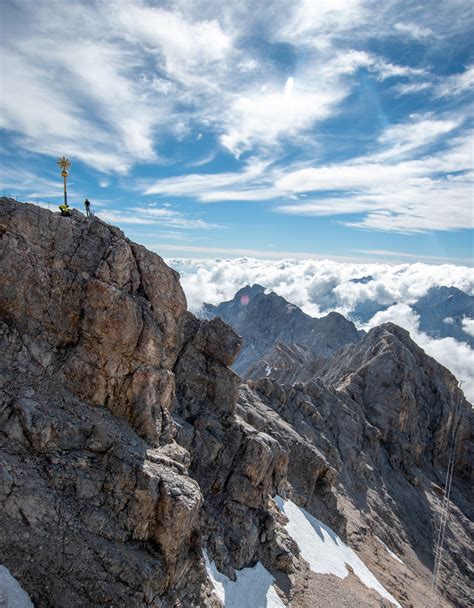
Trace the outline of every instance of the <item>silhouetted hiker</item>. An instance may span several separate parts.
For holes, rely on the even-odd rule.
[[[86,217],[88,217],[91,215],[90,208],[90,201],[86,198],[84,202],[84,204],[86,212]]]
[[[66,217],[70,217],[71,215],[70,208],[67,203],[64,203],[58,206],[61,212],[61,216]]]

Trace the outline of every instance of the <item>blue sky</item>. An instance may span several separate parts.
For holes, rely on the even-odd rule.
[[[65,154],[73,161],[69,182],[69,202],[80,208],[87,195],[98,215],[124,229],[128,236],[167,257],[230,257],[293,258],[330,257],[337,260],[469,263],[472,257],[473,90],[473,3],[463,0],[413,2],[360,0],[239,2],[110,0],[66,3],[51,1],[2,1],[1,190],[22,200],[60,202],[62,183],[55,159]]]

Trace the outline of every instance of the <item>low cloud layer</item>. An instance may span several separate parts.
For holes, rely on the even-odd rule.
[[[410,331],[412,338],[429,354],[452,371],[458,379],[463,381],[463,388],[470,401],[474,400],[474,352],[467,344],[459,342],[452,338],[434,339],[419,331],[419,318],[410,307],[433,286],[454,286],[470,295],[474,295],[474,272],[471,268],[451,265],[403,264],[357,264],[341,263],[329,260],[286,260],[276,261],[242,258],[238,259],[195,260],[175,259],[167,261],[181,273],[181,280],[191,311],[198,312],[203,302],[215,304],[231,299],[236,291],[247,284],[258,283],[286,298],[312,316],[321,316],[334,309],[348,317],[360,303],[370,300],[388,307],[385,311],[377,312],[366,324],[360,323],[359,327],[367,329],[391,320]],[[474,322],[466,318],[463,325],[470,328]]]

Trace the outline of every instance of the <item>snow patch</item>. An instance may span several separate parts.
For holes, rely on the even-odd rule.
[[[226,608],[254,608],[257,606],[264,606],[267,608],[286,608],[273,586],[275,579],[264,567],[259,561],[254,567],[236,570],[236,581],[234,582],[226,576],[217,570],[214,562],[210,560],[205,549],[203,553],[205,561],[207,573],[215,589],[215,593],[222,602]]]
[[[266,368],[265,373],[266,371],[265,376],[269,376],[271,374],[272,368],[271,366],[267,365]]]
[[[397,561],[402,564],[404,564],[404,563],[395,553],[391,551],[387,545],[377,536],[374,537],[382,544],[382,545],[387,551],[391,557]]]
[[[22,588],[16,579],[11,574],[5,566],[0,565],[0,606],[3,608],[34,608],[34,606],[26,592]]]
[[[304,509],[289,501],[277,496],[275,500],[279,508],[289,520],[286,529],[289,534],[297,544],[303,557],[308,563],[312,571],[321,574],[332,574],[344,579],[349,573],[347,566],[351,567],[354,573],[361,581],[366,586],[373,589],[396,606],[402,608],[395,598],[384,588],[351,548],[344,544],[334,531],[314,517]]]

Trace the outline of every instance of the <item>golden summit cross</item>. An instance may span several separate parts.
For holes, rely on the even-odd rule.
[[[67,208],[67,183],[68,171],[71,166],[71,162],[64,156],[57,160],[57,163],[62,170],[61,172],[64,182],[64,204]]]

